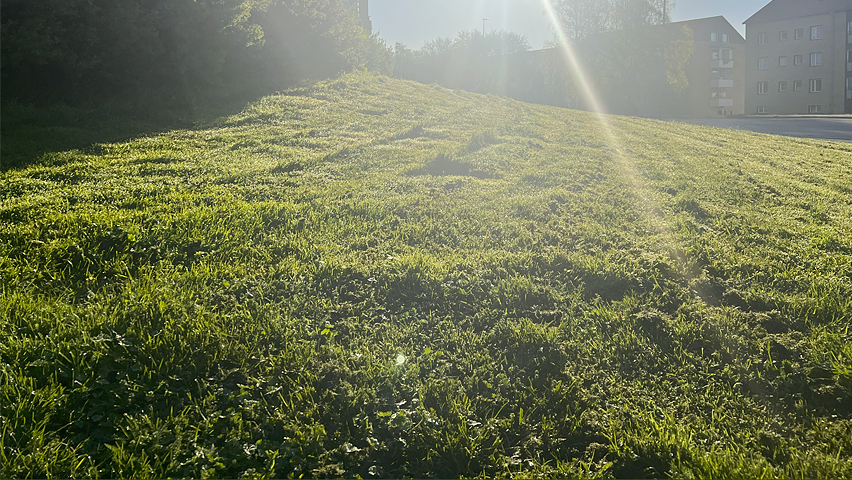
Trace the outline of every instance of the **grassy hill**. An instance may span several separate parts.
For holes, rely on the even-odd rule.
[[[565,477],[852,477],[852,145],[771,136],[569,111],[359,74],[256,101],[241,112],[203,127],[46,155],[35,165],[0,173],[0,410],[2,426],[0,477]]]

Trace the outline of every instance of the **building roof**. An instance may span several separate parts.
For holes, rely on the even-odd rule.
[[[733,35],[731,42],[745,43],[745,40],[739,32],[730,23],[723,15],[708,17],[675,22],[659,25],[660,27],[685,26],[689,26],[693,31],[697,38],[709,38],[703,30],[714,31],[713,27],[723,26],[729,29],[729,33]],[[720,31],[716,33],[724,33]]]
[[[673,31],[687,25],[693,32],[693,39],[697,41],[700,40],[709,40],[710,37],[709,32],[724,33],[728,33],[730,37],[729,43],[745,43],[745,39],[742,36],[730,23],[724,16],[718,16],[708,17],[640,27],[636,29],[631,29],[627,31],[654,31],[658,32]],[[596,41],[600,39],[610,38],[615,35],[625,32],[624,30],[615,30],[606,32],[594,34],[589,36],[580,43],[587,43]]]
[[[773,0],[756,13],[743,22],[744,24],[759,23],[788,20],[790,19],[831,13],[852,10],[852,0]]]

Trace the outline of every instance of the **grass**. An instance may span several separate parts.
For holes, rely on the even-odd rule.
[[[425,477],[645,477],[852,478],[852,146],[612,116],[605,125],[594,115],[355,73],[305,89],[268,97],[201,127],[45,154],[37,162],[0,173],[0,405],[1,477]]]

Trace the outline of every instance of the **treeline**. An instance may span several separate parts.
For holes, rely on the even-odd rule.
[[[578,71],[559,48],[531,52],[526,37],[510,32],[463,31],[455,38],[439,38],[414,51],[399,43],[392,51],[376,35],[366,35],[350,0],[3,0],[0,5],[2,24],[2,99],[34,103],[89,103],[96,100],[129,97],[164,101],[177,107],[226,95],[252,96],[286,88],[306,80],[329,77],[358,66],[425,83],[437,83],[447,87],[508,96],[525,101],[586,109],[589,105],[578,83]],[[576,52],[588,81],[594,84],[609,112],[647,115],[649,105],[659,108],[687,84],[682,70],[692,51],[690,32],[643,28],[668,22],[668,0],[556,0],[551,4],[561,29]]]
[[[462,32],[457,39],[440,39],[427,43],[422,49],[413,51],[402,45],[396,45],[394,76],[424,83],[438,83],[446,87],[505,96],[528,102],[583,109],[603,108],[606,112],[631,115],[660,116],[670,115],[678,111],[679,94],[689,85],[684,69],[693,52],[692,34],[688,27],[661,26],[651,29],[636,29],[592,35],[570,47],[579,66],[570,62],[563,44],[531,52],[525,38],[512,33],[496,32],[485,36],[477,32]],[[593,103],[582,86],[583,82],[592,86],[597,99]]]
[[[397,43],[394,74],[398,77],[477,92],[503,95],[529,102],[587,109],[603,107],[607,112],[635,115],[662,116],[676,111],[680,93],[689,83],[683,70],[693,52],[692,32],[688,28],[665,24],[669,21],[669,0],[555,0],[552,6],[562,37],[553,42],[552,48],[532,52],[525,37],[509,32],[461,32],[456,39],[443,38],[428,42],[420,50],[411,50]],[[582,82],[593,85],[597,98],[591,103]],[[569,61],[563,41],[567,41],[578,66]]]
[[[2,99],[46,103],[62,101],[86,101],[125,96],[149,96],[179,103],[212,94],[271,91],[293,85],[305,79],[328,77],[343,71],[362,66],[389,73],[392,68],[392,53],[377,36],[368,36],[359,25],[357,17],[345,0],[3,0],[0,13],[2,20]]]
[[[543,51],[531,52],[527,38],[514,32],[494,31],[483,35],[480,31],[462,31],[455,39],[441,38],[427,42],[418,50],[412,50],[401,44],[396,44],[394,75],[399,78],[409,79],[424,83],[437,83],[449,88],[462,89],[479,93],[497,94],[531,102],[558,105],[565,105],[567,72],[566,68],[552,52]]]

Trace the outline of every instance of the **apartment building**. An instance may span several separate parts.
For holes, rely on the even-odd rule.
[[[349,7],[357,13],[359,18],[359,22],[361,26],[368,35],[372,35],[372,24],[369,13],[369,0],[347,0]]]
[[[773,0],[746,21],[746,74],[745,109],[747,114],[827,114],[852,113],[852,0]]]
[[[669,108],[671,113],[678,116],[701,117],[712,117],[744,114],[745,107],[744,93],[745,79],[745,40],[735,28],[722,16],[717,16],[667,24],[661,28],[676,28],[687,26],[692,31],[694,46],[693,54],[684,69],[689,82],[687,89],[675,97],[676,102]]]

